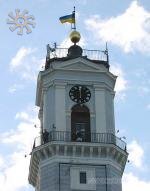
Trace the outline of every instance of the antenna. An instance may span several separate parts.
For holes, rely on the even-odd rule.
[[[108,43],[106,41],[106,46],[105,53],[107,58],[107,62],[109,65],[109,58],[108,47]]]

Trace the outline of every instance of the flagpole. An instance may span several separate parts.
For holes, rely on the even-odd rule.
[[[76,20],[75,18],[74,27],[72,29],[76,30]],[[73,14],[75,15],[75,5],[74,8]]]

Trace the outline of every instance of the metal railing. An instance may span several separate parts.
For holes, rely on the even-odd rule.
[[[97,60],[108,61],[108,51],[94,50],[83,49],[82,57],[83,56],[88,56],[86,57],[92,60]],[[66,57],[68,53],[68,48],[57,48],[52,52],[50,52],[50,58],[59,58]]]
[[[55,141],[66,142],[85,142],[96,143],[109,144],[113,144],[126,151],[126,143],[122,140],[114,135],[115,134],[107,133],[91,133],[87,135],[82,135],[82,137],[75,137],[71,132],[67,131],[52,131],[48,133],[47,133],[46,137],[44,134],[41,136],[35,138],[34,146],[33,146],[34,148],[46,143]]]

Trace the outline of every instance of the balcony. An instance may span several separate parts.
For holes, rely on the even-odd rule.
[[[81,57],[85,59],[89,60],[97,64],[101,64],[103,65],[107,68],[109,68],[109,58],[108,51],[107,49],[103,51],[101,50],[93,50],[83,49],[80,47],[75,45],[70,47],[71,48],[60,48],[56,47],[54,48],[50,48],[48,44],[47,50],[47,54],[46,58],[45,69],[48,69],[50,67],[50,63],[52,63],[54,61],[65,61],[76,58]]]
[[[81,142],[93,143],[108,144],[112,144],[120,148],[121,150],[126,151],[126,143],[122,140],[114,135],[115,134],[107,133],[92,133],[89,135],[82,135],[78,137],[77,136],[75,137],[71,132],[67,131],[52,131],[46,134],[35,138],[34,144],[33,148],[35,148],[45,144],[49,142],[74,142],[72,143]],[[85,138],[88,137],[88,139]]]
[[[82,49],[83,51],[82,56],[85,56],[92,60],[100,60],[108,62],[108,53],[105,49],[105,51],[99,50],[94,50]],[[50,58],[60,58],[67,57],[68,53],[68,48],[56,48],[54,52],[50,52]]]

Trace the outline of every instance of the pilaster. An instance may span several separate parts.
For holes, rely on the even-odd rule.
[[[57,131],[66,131],[66,107],[65,100],[66,92],[66,88],[65,90],[66,83],[56,83],[54,84],[55,90],[55,124]]]

